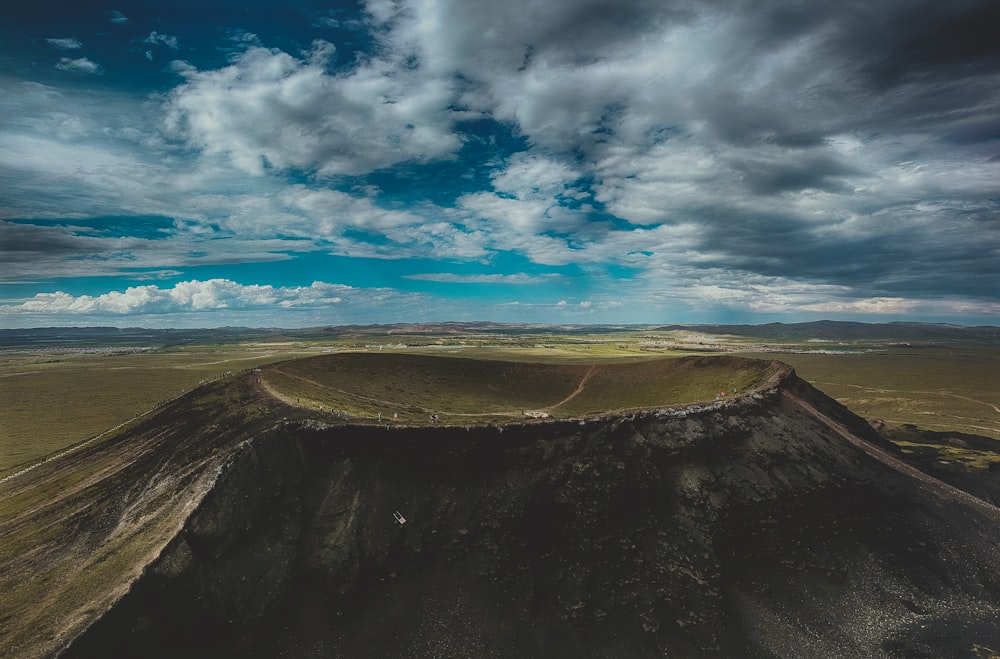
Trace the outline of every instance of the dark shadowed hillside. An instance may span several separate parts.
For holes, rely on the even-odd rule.
[[[72,457],[75,470],[95,474],[86,482],[32,499],[31,491],[71,479],[71,471],[48,465],[0,486],[0,495],[26,497],[26,513],[0,524],[4,623],[0,655],[79,657],[136,656],[169,657],[545,656],[614,657],[679,656],[968,656],[1000,649],[1000,512],[992,505],[916,471],[860,419],[785,369],[776,369],[771,380],[737,398],[567,419],[478,426],[400,426],[336,422],[270,400],[252,377],[208,387],[113,441]],[[102,581],[83,578],[94,565],[80,554],[120,540],[127,528],[132,538]],[[65,589],[55,593],[35,575],[57,573]],[[30,534],[38,536],[15,554],[11,543]],[[59,548],[88,528],[72,553]]]

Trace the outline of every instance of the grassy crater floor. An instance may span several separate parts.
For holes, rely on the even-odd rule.
[[[261,374],[261,380],[271,393],[291,404],[321,410],[339,418],[425,423],[433,413],[443,423],[469,424],[507,420],[528,416],[564,418],[629,409],[665,406],[712,400],[724,393],[729,396],[761,386],[778,368],[769,361],[727,357],[682,357],[630,363],[564,364],[487,360],[390,353],[341,353],[295,360],[269,366]]]

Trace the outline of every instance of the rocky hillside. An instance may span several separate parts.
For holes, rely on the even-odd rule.
[[[770,383],[740,397],[680,407],[481,427],[335,424],[269,398],[253,376],[200,391],[114,439],[0,485],[3,501],[19,500],[21,513],[0,523],[0,656],[147,657],[565,656],[594,657],[703,656],[974,656],[1000,650],[1000,510],[912,468],[866,423],[783,368]]]

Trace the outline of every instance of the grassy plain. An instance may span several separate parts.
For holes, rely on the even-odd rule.
[[[906,347],[897,343],[857,341],[821,344],[799,341],[769,342],[768,352],[759,352],[762,342],[738,336],[702,336],[679,331],[645,333],[493,336],[452,336],[400,333],[344,335],[334,339],[184,346],[137,352],[109,350],[103,353],[53,350],[0,354],[0,476],[127,421],[207,379],[259,365],[332,351],[390,352],[512,362],[518,368],[506,377],[516,385],[505,408],[485,408],[481,402],[496,394],[503,381],[484,382],[475,374],[451,373],[449,398],[434,399],[433,381],[426,384],[427,400],[395,395],[400,392],[367,390],[364,382],[345,389],[354,396],[317,395],[302,379],[276,373],[270,376],[292,398],[302,398],[358,416],[395,411],[413,421],[426,420],[428,412],[447,407],[457,414],[496,412],[497,419],[547,407],[569,395],[591,364],[618,364],[717,351],[788,362],[805,378],[864,418],[884,420],[889,425],[913,424],[928,430],[962,432],[1000,439],[1000,347],[981,345]],[[584,413],[591,409],[627,407],[644,388],[621,378],[613,384],[621,400],[587,400],[599,387],[581,393],[560,407],[559,414]],[[570,368],[561,384],[533,385],[529,364],[556,364]],[[706,382],[705,397],[723,383]],[[374,405],[371,397],[393,404]],[[610,371],[592,377],[610,378]],[[736,381],[728,388],[745,386]]]
[[[17,466],[31,462],[93,436],[154,408],[158,402],[170,399],[197,386],[199,382],[216,378],[228,371],[238,371],[258,365],[312,353],[306,346],[288,344],[275,346],[209,346],[141,352],[110,351],[101,353],[57,352],[0,354],[0,477]]]
[[[403,422],[427,422],[429,414],[437,414],[441,423],[480,423],[534,414],[560,418],[642,407],[650,407],[710,400],[719,392],[757,387],[775,371],[770,362],[717,358],[666,359],[593,363],[522,360],[490,360],[459,358],[440,358],[423,354],[347,353],[272,365],[264,369],[263,378],[271,392],[290,403],[336,414],[346,412],[351,418],[371,420],[397,418]]]
[[[882,351],[835,354],[776,353],[772,356],[793,366],[799,375],[864,418],[882,420],[890,426],[915,425],[926,430],[960,432],[1000,439],[1000,347],[953,348],[943,347],[889,348]]]

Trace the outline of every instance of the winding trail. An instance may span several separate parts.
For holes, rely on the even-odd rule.
[[[590,367],[584,375],[574,391],[565,398],[557,403],[545,409],[550,410],[560,407],[578,396],[584,389],[587,382],[592,376],[597,368],[596,364]]]
[[[426,413],[438,413],[453,417],[470,417],[493,416],[516,417],[522,416],[522,412],[500,411],[493,411],[473,413],[447,412],[442,412],[417,405],[403,403],[363,395],[350,392],[277,368],[271,367],[271,371],[354,399],[374,404],[402,409],[417,410]],[[574,390],[562,400],[555,404],[541,409],[540,411],[550,411],[560,407],[574,399],[584,391],[587,383],[596,372],[598,365],[590,366]],[[263,385],[268,394],[289,404],[294,404],[279,393],[265,381]]]
[[[785,396],[808,414],[821,420],[851,444],[860,449],[876,460],[905,475],[910,476],[936,489],[944,495],[971,505],[990,517],[995,522],[1000,523],[1000,508],[932,476],[877,446],[866,441],[852,432],[846,427],[818,410],[806,400],[784,390]]]

